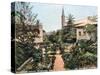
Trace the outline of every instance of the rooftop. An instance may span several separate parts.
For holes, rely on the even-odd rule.
[[[95,21],[93,21],[88,18],[86,18],[82,19],[77,21],[76,20],[74,24],[77,25],[74,27],[82,27],[87,25],[88,24],[97,24],[97,22]]]

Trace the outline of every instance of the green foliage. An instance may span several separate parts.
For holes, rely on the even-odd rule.
[[[72,14],[69,14],[67,18],[68,22],[67,23],[68,25],[72,25],[74,21],[74,18]]]
[[[16,8],[15,6],[16,11],[15,9],[15,15],[18,16],[22,23],[22,20],[25,24],[26,23],[34,24],[34,22],[37,16],[37,14],[35,14],[32,12],[33,8],[33,7],[30,2],[16,2]],[[25,21],[26,21],[26,22],[25,23]]]
[[[88,68],[91,68],[92,65],[95,65],[96,68],[97,64],[97,45],[94,43],[97,43],[89,40],[81,40],[77,43],[79,44],[77,45],[73,48],[73,52],[69,53],[65,53],[64,52],[63,57],[65,64],[65,68],[68,69],[74,69],[85,68],[83,67],[91,66]]]
[[[32,28],[32,25],[35,25],[35,21],[36,21],[37,14],[32,13],[33,5],[32,7],[30,3],[22,2],[16,2],[15,10],[11,12],[12,21],[12,25],[16,25],[16,30],[15,28],[16,32],[15,31],[16,35],[15,37],[17,38],[15,39],[16,45],[16,49],[15,54],[16,52],[15,59],[16,59],[15,62],[16,60],[15,66],[16,64],[16,69],[22,65],[28,58],[33,56],[34,57],[34,61],[38,62],[39,61],[40,61],[41,54],[39,54],[40,52],[39,53],[37,49],[36,52],[32,52],[34,51],[33,45],[34,47],[34,37],[38,37],[36,35],[31,28]]]
[[[16,49],[15,53],[16,51],[15,60],[16,63],[15,64],[17,69],[25,60],[24,57],[24,52],[22,48],[17,46],[19,45],[17,44],[15,45],[17,45]]]
[[[52,43],[58,43],[60,38],[59,35],[60,37],[59,32],[54,32],[50,35],[48,35],[48,40]]]
[[[76,42],[72,39],[76,38],[76,32],[74,26],[74,18],[72,14],[69,14],[67,18],[67,25],[62,31],[62,38],[63,36],[62,41],[66,43],[66,42],[70,42],[68,43],[72,42]]]
[[[16,53],[15,51],[16,55],[15,56],[16,60],[15,58],[16,62],[15,65],[16,63],[16,68],[20,67],[28,58],[32,56],[32,51],[33,47],[32,49],[33,46],[27,43],[25,44],[17,42],[16,43]]]
[[[33,51],[32,56],[35,63],[37,63],[41,62],[42,58],[42,51],[41,53],[42,50],[34,48]]]
[[[96,30],[96,26],[95,25],[87,24],[85,28],[87,32],[92,32]]]

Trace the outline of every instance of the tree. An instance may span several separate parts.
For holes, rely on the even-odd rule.
[[[74,22],[74,18],[75,19],[72,14],[69,14],[67,18],[67,25],[68,25],[72,26]]]
[[[67,25],[70,27],[68,28],[69,30],[68,29],[70,37],[73,38],[75,35],[74,22],[75,20],[73,19],[75,19],[72,14],[69,14],[67,18],[68,22],[67,20]]]
[[[92,21],[92,24],[87,24],[84,28],[89,35],[90,35],[90,39],[93,41],[96,41],[97,37],[97,22],[96,24],[97,20],[97,16],[89,16],[88,19],[91,23]]]
[[[62,37],[63,41],[64,42],[74,42],[73,38],[74,39],[75,39],[76,33],[76,31],[74,27],[74,20],[75,22],[74,18],[75,19],[72,14],[69,14],[67,18],[67,26],[62,30],[63,32],[62,33],[63,39]],[[69,41],[69,40],[70,40],[71,41]]]
[[[73,48],[73,51],[69,53],[65,53],[64,52],[63,57],[65,64],[65,68],[68,69],[74,69],[87,68],[91,68],[92,66],[96,67],[97,65],[97,47],[96,43],[95,45],[93,41],[89,40],[80,40],[78,43],[78,45],[73,46],[72,50]]]
[[[87,68],[87,66],[89,66],[88,68],[91,68],[92,65],[94,65],[96,67],[97,66],[97,46],[96,45],[94,45],[94,42],[90,40],[80,40],[80,42],[79,42],[79,47],[81,51],[80,53],[82,54],[80,55],[78,60],[79,61],[79,67],[82,67],[83,68],[83,67],[86,67]],[[94,46],[93,45],[94,45]],[[81,65],[81,66],[80,66]]]
[[[37,15],[38,14],[35,14],[32,12],[33,8],[32,4],[29,2],[16,2],[15,11],[15,13],[18,17],[19,15],[19,18],[21,21],[22,22],[29,25],[34,25]]]
[[[15,34],[16,34],[15,38],[11,39],[14,40],[15,40],[16,44],[16,49],[15,54],[16,52],[15,56],[16,60],[15,58],[16,63],[15,64],[17,69],[23,62],[24,64],[24,61],[28,59],[28,58],[32,56],[32,52],[34,43],[34,37],[38,37],[37,36],[34,32],[32,28],[34,28],[35,23],[36,25],[36,20],[37,14],[34,14],[32,11],[33,7],[30,3],[24,2],[15,2],[14,10],[12,10],[11,15],[12,21],[12,25],[11,23],[12,27],[14,24],[16,28],[15,29]]]
[[[14,9],[11,13],[11,17],[16,19],[12,19],[13,22],[12,23],[16,25],[16,40],[18,41],[22,41],[23,43],[26,39],[27,38],[29,42],[30,37],[31,35],[33,39],[34,34],[31,29],[31,27],[34,27],[32,26],[28,26],[31,25],[35,25],[36,24],[36,20],[37,14],[32,13],[33,7],[30,3],[22,2],[15,2],[15,11]]]

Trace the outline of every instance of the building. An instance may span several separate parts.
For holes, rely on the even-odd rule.
[[[64,8],[62,8],[62,10],[61,21],[62,28],[64,28],[65,24],[65,19]]]
[[[67,38],[65,39],[74,39],[79,40],[84,39],[88,40],[92,39],[93,41],[97,39],[97,21],[95,21],[97,20],[93,21],[93,17],[91,17],[93,16],[89,17],[76,21],[72,24],[68,24],[68,20],[66,20],[64,12],[64,8],[62,8],[61,22],[62,28],[64,34],[62,35],[67,35]],[[86,25],[91,25],[90,28],[93,24],[94,28],[90,29],[92,32],[87,32],[87,30],[86,30],[88,26]],[[70,35],[68,34],[71,33]],[[93,30],[94,29],[96,30]],[[74,35],[73,36],[73,34],[74,34]],[[68,35],[69,35],[69,36],[68,37]]]
[[[76,36],[77,40],[85,39],[88,40],[93,39],[91,40],[96,40],[96,29],[94,30],[92,31],[93,28],[90,30],[93,32],[89,32],[85,29],[90,25],[94,25],[95,28],[97,28],[96,25],[97,27],[97,22],[92,21],[88,18],[83,19],[79,20],[74,23],[76,26],[75,25],[76,31]]]
[[[68,29],[69,28],[69,24],[68,26],[67,23],[66,17],[64,13],[64,8],[62,8],[62,10],[61,21],[62,29]]]

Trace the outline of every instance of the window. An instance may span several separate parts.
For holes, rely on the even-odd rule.
[[[79,30],[79,36],[81,36],[81,32]]]
[[[86,35],[86,31],[85,32],[84,30],[83,35]]]

